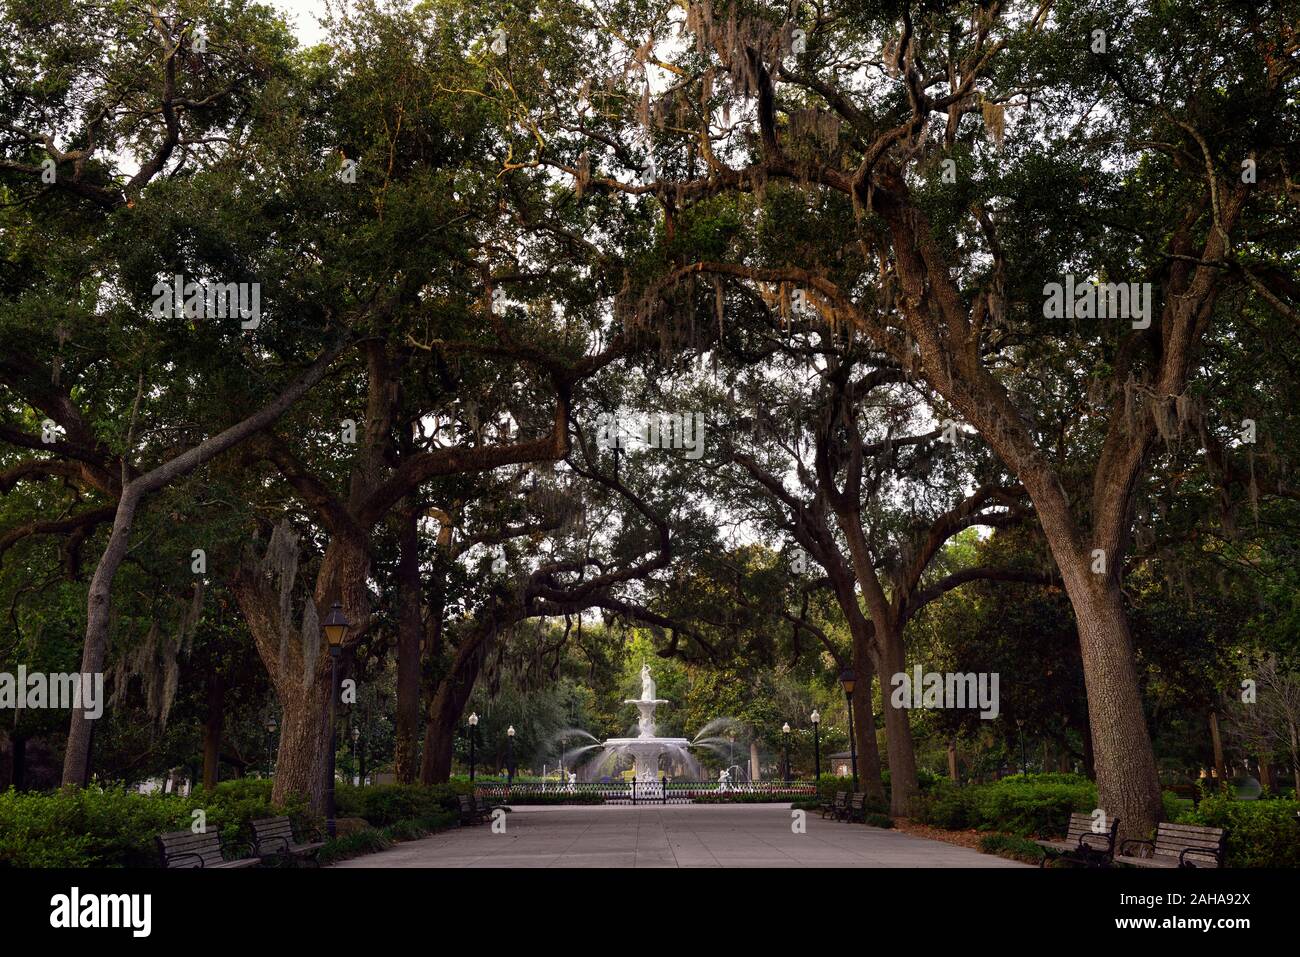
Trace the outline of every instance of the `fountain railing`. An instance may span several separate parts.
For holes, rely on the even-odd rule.
[[[816,781],[768,781],[719,784],[717,780],[697,781],[663,779],[654,781],[626,781],[557,783],[537,782],[475,782],[475,793],[492,798],[527,800],[533,796],[563,804],[566,796],[571,796],[575,802],[589,803],[598,797],[608,804],[634,804],[651,803],[680,804],[702,799],[712,802],[732,799],[745,800],[744,795],[769,797],[773,801],[805,799],[818,796]]]

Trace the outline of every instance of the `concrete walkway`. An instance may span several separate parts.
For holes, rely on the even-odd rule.
[[[739,804],[731,805],[517,807],[505,817],[505,833],[494,833],[489,825],[463,827],[335,865],[343,868],[503,867],[1024,867],[1007,859],[894,831],[832,822],[810,812],[806,818],[806,833],[792,833],[792,813],[788,804]]]

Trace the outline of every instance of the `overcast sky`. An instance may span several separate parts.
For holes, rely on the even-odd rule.
[[[303,44],[311,45],[324,38],[317,19],[318,14],[323,13],[325,8],[324,0],[267,0],[270,5],[285,13],[287,18],[294,27],[296,35]]]

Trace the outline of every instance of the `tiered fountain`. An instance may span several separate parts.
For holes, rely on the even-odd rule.
[[[684,738],[665,738],[656,736],[655,709],[668,701],[656,698],[656,686],[647,664],[643,664],[641,671],[642,696],[638,699],[628,699],[623,703],[636,705],[639,711],[638,736],[634,738],[609,738],[601,744],[606,752],[630,754],[633,758],[637,795],[650,799],[662,795],[662,785],[659,778],[659,757],[668,751],[684,756],[692,743]]]

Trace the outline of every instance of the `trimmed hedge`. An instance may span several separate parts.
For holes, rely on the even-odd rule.
[[[598,793],[588,792],[530,793],[521,791],[512,793],[507,797],[497,795],[490,798],[493,803],[504,803],[510,805],[600,805],[605,803],[605,797]]]
[[[953,830],[970,828],[994,831],[1008,831],[1022,836],[1065,834],[1070,814],[1076,812],[1089,812],[1096,807],[1096,786],[1084,777],[1065,774],[1036,775],[1009,777],[988,784],[957,786],[946,783],[937,786],[921,799],[916,814],[917,819],[932,826]]]
[[[924,823],[949,830],[973,829],[1012,833],[1012,837],[1059,837],[1065,833],[1071,812],[1090,813],[1096,806],[1096,787],[1083,776],[1047,774],[1005,778],[987,785],[940,786],[922,799],[916,817]],[[1270,799],[1251,801],[1236,800],[1226,795],[1208,796],[1196,808],[1188,808],[1174,793],[1163,792],[1165,820],[1225,828],[1227,836],[1226,866],[1233,867],[1300,867],[1300,802]]]
[[[458,810],[458,799],[460,795],[473,793],[473,788],[466,782],[451,782],[437,785],[401,784],[381,785],[361,788],[348,784],[337,784],[335,793],[336,809],[339,816],[361,817],[377,828],[401,822],[429,817],[444,811]]]
[[[1300,801],[1268,799],[1249,801],[1235,800],[1225,794],[1204,798],[1197,807],[1183,812],[1176,822],[1224,828],[1226,832],[1225,864],[1229,867],[1300,867],[1300,805]]]
[[[224,781],[209,793],[199,789],[188,798],[177,795],[144,795],[121,788],[67,788],[52,792],[18,792],[11,789],[0,794],[0,866],[33,868],[42,867],[101,868],[158,866],[156,834],[192,827],[195,810],[203,810],[208,828],[219,828],[224,840],[249,840],[252,819],[288,814],[300,830],[318,822],[299,800],[282,807],[270,803],[271,781],[258,779]]]

